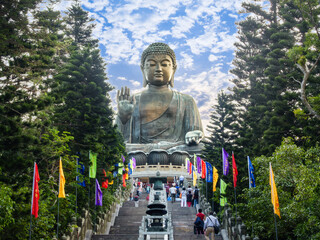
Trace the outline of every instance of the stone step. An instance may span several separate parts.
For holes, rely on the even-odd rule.
[[[118,234],[116,235],[96,235],[92,237],[92,240],[136,240],[140,237],[139,236],[138,234],[129,234],[131,235],[123,234]]]
[[[110,230],[109,235],[116,234],[139,234],[139,227],[137,226],[119,225],[117,226],[113,226]]]

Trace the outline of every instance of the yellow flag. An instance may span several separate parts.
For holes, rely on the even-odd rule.
[[[129,178],[129,176],[128,171],[129,173],[129,169],[130,168],[126,167],[126,180],[130,179]]]
[[[195,188],[197,181],[197,175],[195,169],[193,169],[193,185]]]
[[[280,213],[279,203],[277,191],[276,186],[274,179],[274,176],[271,164],[271,161],[270,164],[270,176],[269,183],[271,187],[271,201],[274,207],[274,214],[278,215],[279,217],[280,218],[281,218]]]
[[[58,198],[65,198],[65,188],[64,190],[65,184],[65,179],[62,166],[62,161],[60,156],[59,172],[59,193]]]
[[[218,171],[214,166],[213,169],[213,192],[217,191],[216,190],[216,186],[218,179],[218,175],[219,177],[218,172]]]

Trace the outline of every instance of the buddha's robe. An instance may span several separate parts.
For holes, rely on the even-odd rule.
[[[200,117],[198,109],[193,98],[188,95],[173,91],[172,99],[167,108],[158,117],[149,122],[142,124],[140,120],[140,94],[135,95],[136,103],[130,120],[125,124],[122,123],[118,116],[116,122],[121,132],[122,132],[127,143],[138,144],[146,144],[164,142],[177,143],[184,144],[185,140],[185,136],[187,132],[197,130],[203,131]]]

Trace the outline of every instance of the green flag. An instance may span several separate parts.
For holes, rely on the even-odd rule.
[[[119,162],[118,165],[118,174],[122,175],[123,174],[123,170],[124,164],[121,162]]]
[[[225,206],[225,205],[227,202],[227,198],[225,197],[227,185],[221,178],[220,181],[220,206]]]
[[[89,168],[89,177],[92,178],[96,178],[97,164],[97,153],[92,153],[94,152],[89,151],[89,159],[91,163],[90,167]]]

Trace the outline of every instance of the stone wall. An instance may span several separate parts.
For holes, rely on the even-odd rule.
[[[121,186],[115,191],[115,197],[118,201],[113,203],[109,208],[109,210],[102,212],[98,214],[96,219],[95,230],[92,228],[94,228],[89,211],[84,209],[82,210],[83,214],[81,218],[80,217],[76,223],[76,218],[73,218],[71,223],[69,225],[71,231],[69,235],[63,235],[61,239],[64,240],[90,240],[93,234],[109,234],[110,229],[119,213],[119,210],[124,202],[128,200],[130,195],[131,190],[132,189],[128,188],[123,192]]]

